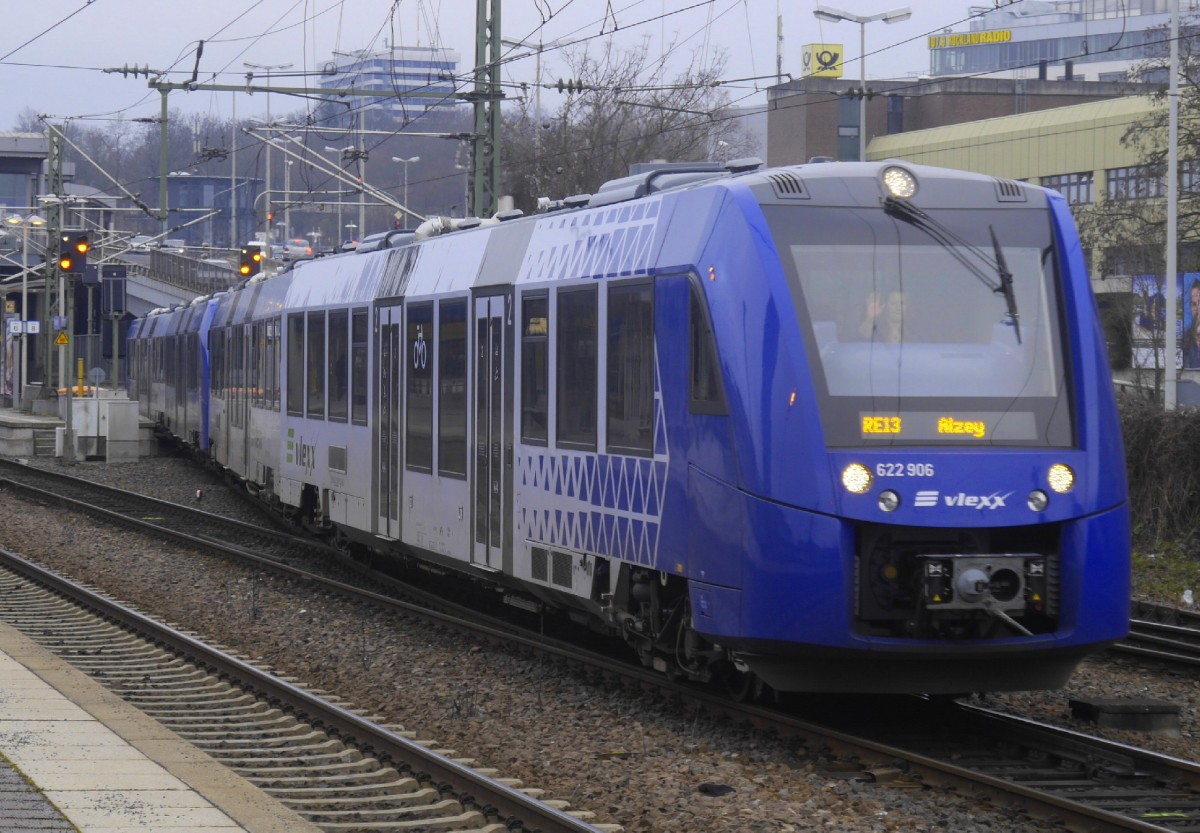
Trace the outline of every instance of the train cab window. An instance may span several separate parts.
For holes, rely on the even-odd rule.
[[[351,419],[353,424],[366,425],[368,410],[368,364],[369,348],[368,311],[363,309],[353,311],[351,325]]]
[[[536,445],[546,445],[548,437],[548,297],[544,293],[534,296],[526,295],[522,301],[521,370],[521,438],[523,442]]]
[[[325,414],[325,392],[326,348],[325,311],[310,311],[308,315],[308,321],[306,337],[307,377],[306,416],[310,418],[323,418]]]
[[[304,313],[293,313],[288,315],[287,385],[287,414],[295,416],[303,416],[304,396]]]
[[[328,416],[331,421],[346,422],[348,415],[349,379],[349,313],[346,309],[329,312],[328,355]]]
[[[723,415],[727,412],[713,332],[706,305],[699,287],[690,283],[689,343],[689,370],[690,382],[689,411],[693,413]]]
[[[607,447],[608,453],[651,455],[653,451],[654,355],[653,286],[647,282],[629,284],[613,284],[609,286],[607,316],[607,376],[606,393]]]
[[[438,472],[442,475],[465,478],[467,462],[467,343],[467,303],[465,299],[439,302],[438,410]]]
[[[406,440],[406,454],[407,468],[412,470],[431,473],[433,462],[432,428],[433,424],[433,370],[435,358],[433,354],[433,306],[430,302],[410,305],[407,313],[406,362],[405,371],[407,375],[406,416],[407,429]]]
[[[597,446],[597,371],[598,344],[597,323],[597,292],[595,286],[558,292],[557,302],[557,441],[559,446],[595,451]]]

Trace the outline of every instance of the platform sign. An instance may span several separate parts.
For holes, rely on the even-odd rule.
[[[34,320],[25,322],[25,334],[32,335],[40,334],[40,321]]]
[[[10,319],[8,322],[8,333],[11,335],[20,335],[23,331],[23,322],[18,319]]]

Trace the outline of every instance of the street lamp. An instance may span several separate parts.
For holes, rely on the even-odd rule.
[[[408,186],[409,180],[407,171],[409,163],[419,161],[420,157],[418,155],[410,158],[392,157],[392,162],[398,162],[403,164],[404,182],[403,199],[405,210],[409,211],[408,192]]]
[[[269,246],[271,242],[271,220],[272,214],[270,181],[271,167],[271,144],[269,140],[266,144],[264,186],[267,195],[264,216],[264,244]],[[284,70],[292,67],[293,63],[287,63],[276,65],[262,65],[246,62],[242,65],[248,69],[265,71],[267,80],[266,105],[266,126],[269,131],[272,124],[270,114],[270,79],[272,70]],[[247,83],[251,78],[254,73],[247,73]]]
[[[865,82],[866,78],[865,61],[865,25],[870,22],[881,20],[888,24],[899,22],[911,18],[911,8],[905,7],[867,16],[861,16],[829,7],[818,5],[814,11],[814,16],[821,20],[835,23],[842,20],[860,24],[860,79],[859,102],[859,161],[866,161],[866,93]]]
[[[14,227],[21,226],[23,233],[23,245],[21,297],[20,380],[14,391],[17,403],[21,402],[22,390],[27,382],[28,354],[26,342],[28,323],[29,229],[47,225],[45,219],[35,213],[24,217],[13,215],[6,217],[5,221]]]
[[[364,229],[366,225],[365,212],[365,162],[369,154],[361,145],[339,149],[327,146],[326,151],[340,153],[343,161],[343,171],[345,161],[357,161],[356,181],[359,194],[358,211],[358,223],[357,228]]]
[[[338,199],[337,218],[336,235],[340,236],[342,233],[342,209],[343,199],[342,182],[339,174],[338,181]],[[340,158],[344,153],[342,148],[338,148],[326,146],[324,151],[338,154]],[[340,241],[337,245],[340,245]]]

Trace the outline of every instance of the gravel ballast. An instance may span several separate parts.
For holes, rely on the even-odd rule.
[[[630,831],[788,832],[801,830],[998,832],[1062,830],[1060,826],[945,789],[868,782],[836,765],[828,752],[772,737],[687,707],[666,705],[649,696],[592,682],[552,664],[501,650],[334,597],[322,595],[161,541],[19,501],[0,490],[5,520],[0,536],[2,546],[101,589],[116,598],[346,700],[524,782]],[[1063,690],[986,696],[983,704],[1181,757],[1194,758],[1198,692],[1194,677],[1100,656],[1086,661]],[[118,465],[88,462],[69,467],[71,474],[191,505],[202,489],[201,509],[257,521],[214,475],[181,458],[159,457]],[[1157,698],[1180,706],[1180,737],[1100,730],[1071,718],[1068,700],[1100,696]],[[57,469],[57,463],[38,458],[36,465]]]

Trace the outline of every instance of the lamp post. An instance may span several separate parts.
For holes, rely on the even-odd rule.
[[[271,220],[272,214],[270,181],[271,169],[271,143],[269,140],[266,144],[264,187],[267,194],[264,215],[264,245],[269,247],[271,243]],[[266,94],[266,124],[269,131],[271,127],[270,108],[270,95],[269,91],[271,74],[272,70],[282,70],[291,68],[294,64],[288,63],[276,65],[265,65],[243,62],[243,66],[252,70],[262,70],[266,72],[268,90]],[[247,73],[248,82],[253,73]]]
[[[870,22],[881,20],[888,24],[899,22],[911,18],[911,8],[905,7],[866,16],[857,15],[822,5],[818,5],[814,11],[814,16],[821,20],[837,23],[842,20],[859,24],[860,28],[860,79],[859,102],[859,161],[866,161],[866,93],[865,82],[866,78],[865,61],[865,25]]]
[[[284,206],[283,233],[283,240],[290,239],[291,233],[290,210],[291,210],[292,198],[290,182],[290,170],[295,161],[290,159],[285,159],[284,168],[284,191],[285,195]],[[284,137],[273,137],[269,142],[273,144],[282,144],[288,140]]]
[[[404,182],[403,199],[405,210],[409,210],[408,191],[408,185],[409,181],[408,174],[408,164],[412,162],[416,162],[420,160],[420,155],[409,158],[397,157],[392,157],[392,161],[403,164]]]
[[[343,227],[342,224],[342,206],[343,202],[342,189],[342,183],[339,176],[338,183],[338,199],[337,218],[336,235],[341,236]],[[340,159],[344,149],[326,146],[324,151],[338,154]],[[335,239],[335,246],[340,248],[342,241]]]
[[[47,224],[45,219],[35,213],[24,217],[11,215],[5,219],[12,226],[21,226],[23,234],[23,243],[21,297],[20,377],[18,385],[13,387],[17,405],[21,402],[22,391],[27,382],[28,355],[26,343],[28,324],[29,231],[31,227],[38,228]]]

